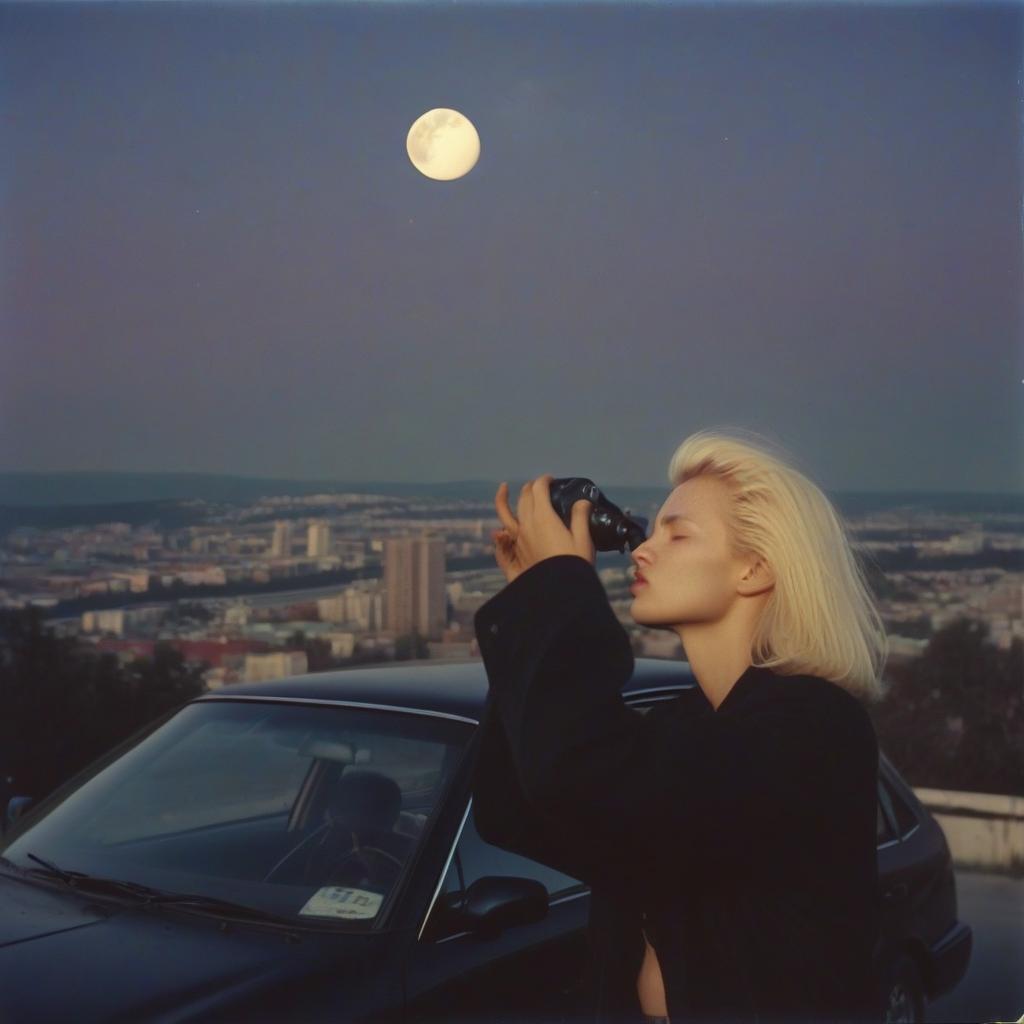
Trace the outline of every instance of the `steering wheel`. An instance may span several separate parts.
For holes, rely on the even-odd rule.
[[[403,861],[392,853],[372,845],[363,845],[345,853],[340,860],[333,863],[328,875],[328,879],[332,878],[345,866],[354,860],[360,861],[369,878],[378,884],[389,885],[393,882],[403,865]],[[361,856],[368,851],[381,856],[390,863],[382,881],[379,869],[374,867],[372,858],[369,863]]]

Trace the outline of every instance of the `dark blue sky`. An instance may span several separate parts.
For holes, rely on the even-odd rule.
[[[828,489],[1024,490],[1024,347],[1022,343],[1022,7],[1018,5],[712,4],[399,4],[0,3],[1,348],[0,353],[0,469],[195,470],[260,475],[435,481],[582,474],[606,484],[664,485],[671,451],[694,429],[729,424],[765,433]],[[439,105],[461,110],[480,132],[481,158],[466,178],[438,182],[420,174],[405,155],[405,135],[419,114]]]

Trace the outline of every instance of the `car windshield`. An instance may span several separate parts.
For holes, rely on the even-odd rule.
[[[59,791],[0,845],[2,855],[22,869],[40,868],[30,853],[68,870],[230,901],[310,923],[332,922],[347,929],[372,930],[429,828],[472,731],[471,724],[435,715],[340,706],[217,699],[192,703],[69,791]]]

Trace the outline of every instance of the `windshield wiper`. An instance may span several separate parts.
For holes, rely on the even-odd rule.
[[[89,877],[80,872],[68,871],[60,868],[55,864],[32,853],[27,853],[27,857],[38,862],[48,869],[48,871],[57,875],[70,884],[73,878],[82,878]],[[30,871],[39,869],[24,869]]]
[[[123,880],[104,878],[77,871],[65,869],[32,853],[25,855],[43,865],[43,869],[38,868],[20,869],[29,873],[37,873],[55,876],[74,889],[85,892],[128,896],[138,901],[142,906],[157,905],[181,906],[227,918],[253,923],[260,923],[286,927],[293,930],[314,925],[301,924],[276,913],[221,899],[200,894],[177,893]]]

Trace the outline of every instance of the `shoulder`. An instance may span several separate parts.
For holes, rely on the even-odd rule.
[[[859,698],[839,684],[822,676],[807,674],[784,675],[772,674],[772,680],[776,694],[837,714],[866,715],[867,711]]]
[[[818,676],[809,675],[800,677],[807,704],[816,710],[815,722],[819,725],[823,740],[830,749],[832,757],[847,762],[850,767],[856,764],[870,764],[877,771],[879,745],[873,721],[862,700],[835,682]]]
[[[775,712],[798,723],[814,727],[834,740],[841,740],[844,744],[861,743],[870,746],[877,744],[873,722],[862,700],[836,682],[820,676],[807,674],[773,675],[772,684],[760,709],[770,713]]]

